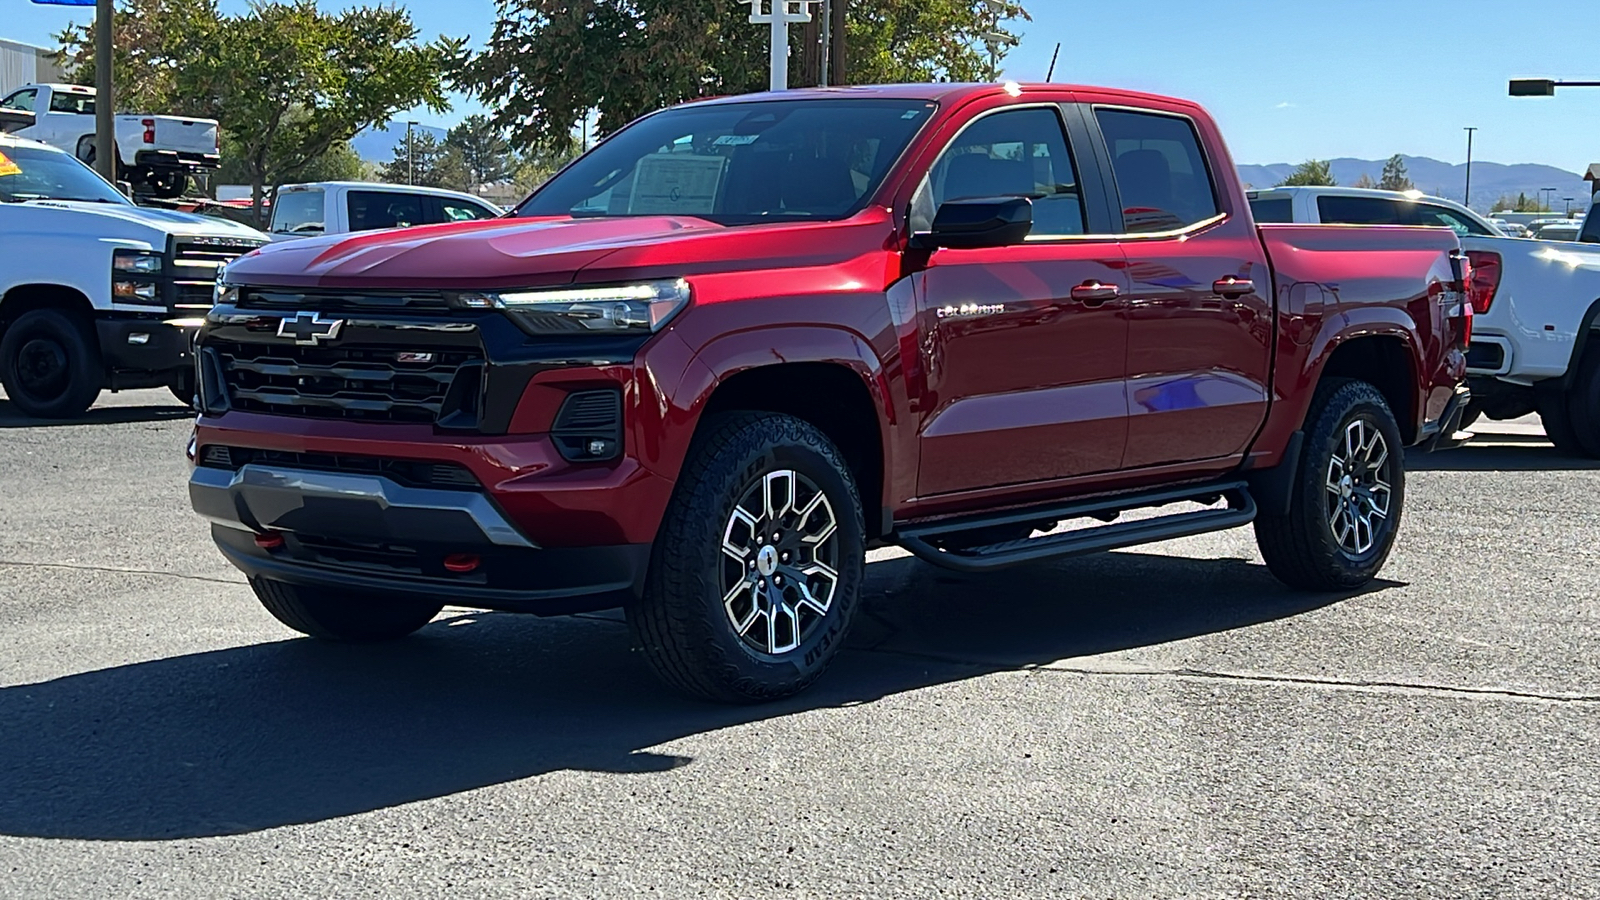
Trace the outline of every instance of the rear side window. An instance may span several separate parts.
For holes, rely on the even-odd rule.
[[[993,113],[976,121],[956,138],[934,165],[913,203],[913,228],[927,231],[939,206],[950,200],[1002,197],[1030,197],[1033,202],[1033,236],[1043,237],[1084,234],[1086,229],[1080,193],[1059,115],[1054,109],[1032,108]]]
[[[1419,220],[1417,224],[1431,226],[1441,226],[1451,228],[1458,236],[1477,235],[1491,235],[1495,234],[1471,218],[1448,208],[1419,203],[1417,210]]]
[[[1285,197],[1258,197],[1249,199],[1249,204],[1254,220],[1258,223],[1293,223],[1292,199]]]
[[[280,192],[273,206],[272,215],[272,232],[280,234],[307,236],[321,234],[325,231],[324,204],[324,192],[317,191],[302,191]]]
[[[1220,210],[1197,135],[1191,122],[1180,117],[1113,109],[1098,109],[1095,114],[1112,158],[1117,189],[1121,199],[1125,230],[1131,234],[1176,230],[1216,216]]]
[[[404,228],[425,223],[422,197],[418,195],[383,191],[351,191],[347,197],[350,227],[351,232],[393,228]]]
[[[1326,224],[1387,225],[1418,224],[1407,214],[1406,205],[1396,200],[1379,197],[1351,197],[1331,195],[1317,197],[1319,220]]]
[[[93,115],[95,111],[95,96],[86,94],[63,92],[56,92],[51,95],[49,106],[50,112],[86,115]]]

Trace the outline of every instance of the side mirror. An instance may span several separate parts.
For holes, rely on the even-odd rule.
[[[917,249],[932,250],[941,247],[955,249],[977,249],[1008,246],[1022,243],[1032,231],[1032,200],[1022,197],[996,197],[947,201],[939,207],[929,232],[913,235],[912,246]]]

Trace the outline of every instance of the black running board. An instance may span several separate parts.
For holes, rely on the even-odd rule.
[[[945,568],[965,572],[982,572],[1023,564],[1099,552],[1238,527],[1254,521],[1258,510],[1246,481],[1240,480],[1179,486],[1047,507],[1037,507],[981,518],[962,518],[900,528],[897,542],[920,559]],[[948,549],[937,546],[931,541],[983,528],[1100,516],[1182,502],[1214,502],[1220,496],[1227,499],[1228,507],[1197,510],[1126,522],[1120,522],[987,545]]]

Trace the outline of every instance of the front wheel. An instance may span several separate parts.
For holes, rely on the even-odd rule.
[[[626,611],[635,641],[660,677],[692,696],[726,702],[770,701],[798,693],[816,680],[841,647],[859,595],[864,569],[864,523],[856,486],[840,452],[826,436],[806,422],[774,413],[735,413],[709,418],[691,451],[656,542],[644,596]]]
[[[443,608],[443,602],[403,595],[393,596],[353,592],[294,584],[256,576],[248,581],[261,603],[279,622],[294,630],[315,638],[346,642],[372,642],[398,639],[419,630],[435,617]]]
[[[1368,583],[1383,566],[1395,540],[1403,508],[1405,476],[1402,441],[1395,419],[1380,391],[1366,382],[1333,378],[1320,385],[1308,416],[1297,485],[1287,515],[1261,515],[1254,522],[1259,546],[1271,573],[1293,588],[1322,591],[1351,589]]]
[[[98,347],[83,319],[55,309],[38,309],[20,315],[5,331],[0,343],[0,378],[12,403],[28,416],[51,419],[70,418],[83,413],[96,399],[102,387],[103,375]]]

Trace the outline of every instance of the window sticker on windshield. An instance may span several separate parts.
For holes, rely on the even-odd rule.
[[[714,213],[726,157],[717,156],[690,156],[679,154],[657,154],[640,159],[629,203],[629,212],[633,214],[701,215]]]
[[[0,152],[0,176],[12,176],[22,174],[22,169],[2,152]]]
[[[759,136],[754,134],[744,135],[729,134],[720,136],[713,142],[714,145],[723,146],[742,146],[752,144],[758,140]]]
[[[904,120],[910,120],[918,118],[922,114],[921,110],[911,109],[913,110],[908,110],[902,114],[901,118]]]

